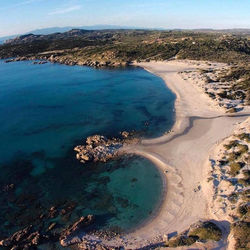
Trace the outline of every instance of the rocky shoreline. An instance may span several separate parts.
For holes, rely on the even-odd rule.
[[[72,225],[67,227],[62,232],[53,235],[48,233],[44,234],[38,230],[35,231],[33,225],[28,226],[23,229],[16,232],[9,237],[4,239],[0,241],[0,246],[5,248],[14,250],[23,249],[37,249],[37,246],[43,244],[47,244],[51,242],[56,242],[59,240],[61,246],[66,247],[75,244],[79,243],[83,244],[83,243],[87,246],[93,246],[93,243],[96,247],[97,242],[94,243],[87,240],[83,241],[81,236],[89,230],[89,227],[93,224],[95,219],[93,215],[87,215],[89,216],[82,217],[78,220]],[[56,223],[53,223],[48,230],[52,230],[55,226]]]
[[[8,235],[1,235],[0,246],[6,249],[36,249],[40,246],[56,245],[60,244],[62,247],[66,247],[77,244],[80,249],[112,249],[112,248],[104,246],[102,242],[119,237],[120,238],[119,229],[113,231],[113,229],[103,231],[96,228],[95,218],[92,214],[82,217],[75,217],[75,222],[70,224],[63,224],[60,222],[68,222],[68,219],[76,208],[77,205],[73,202],[69,202],[65,204],[56,204],[46,209],[36,211],[31,216],[29,223],[26,223],[16,231],[12,231],[10,236]],[[113,138],[109,139],[104,136],[98,135],[91,136],[86,139],[85,145],[76,146],[74,150],[77,152],[76,157],[81,163],[92,162],[105,162],[111,159],[118,157],[123,153],[122,148],[126,145],[139,143],[139,140],[133,132],[130,133],[125,131],[119,134],[121,134],[119,138]],[[3,193],[9,200],[14,194],[18,185],[11,183],[4,186],[2,190]],[[118,249],[116,245],[113,249],[117,249]]]
[[[128,66],[132,63],[130,62],[118,61],[114,62],[108,61],[99,61],[90,59],[84,60],[80,60],[82,61],[72,59],[67,57],[64,57],[60,56],[60,53],[56,53],[52,54],[44,55],[31,56],[27,56],[17,57],[5,60],[5,63],[15,62],[22,61],[26,61],[41,60],[37,62],[33,62],[33,64],[44,64],[48,62],[62,64],[72,66],[76,65],[81,66],[86,66],[98,68],[112,67],[110,68],[117,67],[123,67]]]
[[[91,136],[86,139],[85,145],[79,145],[74,148],[74,149],[77,153],[76,155],[76,159],[80,161],[81,163],[92,162],[105,162],[111,159],[118,157],[122,153],[124,153],[123,148],[124,144],[137,144],[139,143],[139,139],[135,137],[133,133],[130,133],[125,131],[121,133],[122,138],[115,138],[109,139],[104,136],[98,135]]]

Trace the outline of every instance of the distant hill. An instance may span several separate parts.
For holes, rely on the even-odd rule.
[[[156,29],[150,28],[136,27],[128,26],[106,25],[95,25],[91,26],[84,26],[76,27],[72,26],[62,27],[52,27],[40,29],[33,30],[29,32],[22,34],[11,35],[11,36],[0,37],[0,44],[2,44],[6,41],[17,37],[24,36],[29,34],[38,35],[43,35],[41,36],[59,33],[64,33],[73,30],[143,30],[174,31],[186,31],[204,33],[228,33],[238,35],[240,34],[245,35],[250,35],[250,29],[239,29],[241,28],[235,29],[186,29],[172,29],[154,28]]]
[[[99,67],[114,67],[122,65],[126,65],[134,61],[167,60],[174,57],[184,59],[203,60],[232,63],[246,63],[250,62],[250,46],[249,35],[243,35],[242,30],[224,31],[225,32],[209,30],[157,30],[135,29],[105,29],[93,30],[97,27],[92,27],[92,29],[72,29],[63,33],[58,32],[46,35],[40,34],[26,34],[7,41],[0,48],[0,59],[15,58],[15,60],[30,60],[38,59],[67,64],[68,65],[83,65]],[[242,33],[232,35],[236,31]]]
[[[237,29],[194,29],[191,31],[203,32],[210,33],[208,32],[219,33],[225,33],[240,34],[249,34],[250,36],[250,29],[243,29],[239,28]]]
[[[54,27],[41,29],[37,29],[29,32],[28,33],[36,34],[34,35],[41,34],[46,35],[54,33],[61,33],[69,31],[73,29],[91,30],[97,30],[114,29],[142,29],[142,28],[127,26],[106,25],[95,25],[93,26],[83,26],[77,27],[73,26],[61,27]]]
[[[107,25],[96,25],[92,26],[82,26],[78,27],[74,26],[60,27],[53,27],[38,29],[27,32],[22,34],[18,34],[2,37],[0,37],[0,44],[7,40],[12,39],[18,36],[29,34],[40,35],[46,35],[56,33],[63,33],[69,31],[73,29],[94,30],[116,29],[147,29],[145,28],[125,26]]]
[[[60,27],[52,27],[33,30],[22,34],[18,34],[2,37],[0,37],[0,44],[1,44],[6,40],[12,39],[18,36],[23,35],[29,34],[40,35],[46,35],[56,33],[63,33],[69,31],[73,29],[93,30],[97,30],[116,29],[116,30],[123,29],[134,29],[155,30],[163,30],[188,31],[204,32],[209,33],[209,32],[214,33],[225,33],[242,34],[246,34],[250,35],[250,29],[208,29],[174,29],[154,28],[134,27],[130,26],[126,26],[108,25],[94,25],[92,26],[82,26],[78,27],[74,26]]]

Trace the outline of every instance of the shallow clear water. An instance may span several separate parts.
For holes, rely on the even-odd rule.
[[[164,82],[159,78],[139,68],[130,68],[110,70],[100,70],[84,67],[59,65],[55,64],[34,65],[30,62],[6,63],[0,61],[0,160],[0,183],[1,189],[7,185],[13,183],[15,187],[10,191],[1,193],[0,204],[1,209],[0,220],[0,234],[7,235],[15,230],[31,223],[44,229],[48,226],[51,221],[57,221],[59,229],[73,222],[82,215],[93,214],[97,215],[96,226],[100,228],[118,228],[122,230],[130,229],[140,223],[152,213],[160,199],[162,184],[160,175],[152,163],[145,159],[138,157],[126,157],[103,164],[93,164],[83,165],[76,161],[72,148],[90,135],[99,134],[110,136],[118,136],[119,132],[135,130],[145,137],[157,137],[172,127],[174,116],[173,108],[175,96],[165,87]],[[38,219],[41,214],[46,214],[51,206],[57,206],[58,213],[54,218]],[[59,212],[66,207],[73,207],[68,215],[63,215]]]

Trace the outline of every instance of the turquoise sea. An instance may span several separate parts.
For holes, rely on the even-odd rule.
[[[151,215],[161,199],[162,181],[159,173],[152,163],[147,160],[136,156],[132,157],[125,156],[107,163],[89,164],[84,165],[75,160],[74,146],[84,142],[87,136],[98,134],[104,135],[109,137],[118,136],[121,131],[137,131],[142,137],[149,138],[159,136],[172,127],[175,118],[173,109],[175,96],[165,85],[162,79],[140,68],[132,67],[117,69],[96,69],[85,67],[53,64],[35,65],[30,62],[16,62],[7,64],[0,60],[0,167],[1,174],[0,179],[0,239],[30,224],[44,233],[52,222],[57,222],[55,230],[59,231],[76,221],[81,216],[92,214],[96,216],[95,228],[117,231],[127,231],[137,226]],[[56,211],[52,216],[50,211],[51,207],[55,207]]]

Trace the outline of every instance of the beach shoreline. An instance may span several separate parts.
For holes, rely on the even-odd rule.
[[[156,209],[150,217],[137,227],[126,233],[114,238],[104,239],[91,235],[86,235],[82,238],[76,237],[71,240],[72,243],[80,243],[85,241],[101,243],[103,246],[112,247],[122,246],[126,249],[139,249],[143,248],[147,249],[153,246],[162,246],[169,238],[186,230],[191,225],[200,220],[213,220],[223,231],[223,238],[219,243],[209,242],[208,248],[219,247],[225,248],[227,245],[228,228],[225,227],[225,221],[221,218],[215,218],[210,209],[211,196],[213,191],[208,181],[209,173],[211,167],[210,160],[215,148],[226,138],[231,135],[235,127],[249,116],[250,111],[247,105],[243,111],[232,114],[228,113],[191,81],[181,77],[180,73],[184,71],[196,71],[202,69],[224,67],[226,64],[185,60],[170,60],[172,61],[134,63],[134,66],[142,68],[162,78],[169,89],[176,95],[175,106],[176,120],[171,130],[162,136],[151,139],[144,139],[138,144],[132,144],[124,145],[120,154],[129,154],[138,155],[148,159],[158,168],[163,180],[163,189],[161,203]],[[200,248],[202,243],[196,243],[192,246]]]
[[[134,66],[141,67],[153,74],[157,75],[163,79],[166,85],[176,96],[175,104],[176,120],[170,132],[160,137],[151,139],[143,140],[140,145],[133,145],[125,147],[125,152],[142,156],[152,161],[159,170],[165,179],[167,191],[163,199],[161,207],[156,214],[149,219],[143,226],[132,232],[124,236],[120,244],[131,249],[135,249],[159,244],[163,242],[168,238],[187,229],[190,225],[200,220],[210,220],[214,218],[209,209],[209,203],[211,194],[207,180],[210,165],[209,164],[210,154],[219,143],[225,138],[231,134],[235,126],[246,119],[249,114],[249,106],[242,111],[232,115],[225,112],[225,109],[220,107],[200,89],[191,82],[181,78],[179,73],[186,70],[195,70],[210,68],[219,68],[225,66],[225,64],[215,63],[200,62],[187,60],[170,60],[172,61],[160,62],[134,63]],[[217,221],[216,223],[223,228],[223,222]],[[225,238],[219,245],[227,244]],[[114,241],[112,245],[117,245]]]

